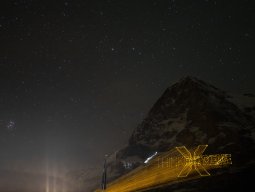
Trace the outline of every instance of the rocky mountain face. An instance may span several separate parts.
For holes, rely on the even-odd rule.
[[[195,147],[200,144],[208,144],[209,146],[205,153],[232,153],[233,165],[230,172],[238,172],[238,174],[232,174],[227,172],[227,178],[232,178],[234,181],[239,179],[239,175],[245,174],[249,170],[254,170],[251,166],[255,163],[254,152],[255,125],[254,121],[255,97],[251,94],[242,95],[241,98],[229,94],[205,82],[193,77],[187,77],[182,79],[167,89],[153,106],[145,118],[132,133],[128,145],[124,148],[111,155],[108,159],[108,180],[109,182],[137,167],[144,163],[147,158],[156,152],[164,152],[179,146]],[[198,188],[205,190],[207,185],[212,185],[212,189],[215,189],[215,183],[223,182],[228,183],[221,174],[215,181],[214,176],[208,180],[195,181],[188,182],[180,186],[176,185],[154,191],[179,191],[181,187],[185,191],[199,191]],[[95,178],[99,179],[101,175],[101,171]],[[239,171],[245,169],[246,171]]]
[[[146,158],[154,153],[167,151],[175,147],[184,145],[188,147],[195,147],[200,144],[208,144],[209,146],[206,151],[208,154],[213,153],[232,153],[234,163],[237,167],[251,161],[255,161],[254,154],[254,119],[252,115],[251,110],[247,111],[247,106],[242,108],[234,102],[235,98],[223,91],[201,80],[191,77],[186,77],[168,88],[152,107],[147,116],[133,132],[130,138],[128,146],[111,156],[109,164],[109,174],[110,180],[126,173],[142,164]],[[255,105],[248,108],[252,109]]]

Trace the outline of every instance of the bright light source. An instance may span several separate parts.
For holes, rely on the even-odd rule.
[[[155,152],[152,156],[148,157],[144,162],[146,164],[155,156],[157,155],[157,152]]]

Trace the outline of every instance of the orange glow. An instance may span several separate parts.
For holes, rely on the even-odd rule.
[[[229,158],[228,154],[214,155],[213,154],[213,158],[217,160],[213,163],[209,161],[212,156],[201,156],[207,146],[198,146],[194,152],[193,158],[189,151],[184,147],[177,148],[168,152],[159,155],[154,158],[147,164],[141,166],[116,180],[108,185],[106,190],[103,191],[108,192],[123,192],[140,191],[173,182],[179,182],[184,180],[188,180],[192,178],[197,178],[198,175],[205,176],[209,176],[210,175],[207,171],[211,169],[216,168],[222,167],[222,165],[231,164],[231,159],[228,161],[221,159],[225,158]],[[209,174],[200,174],[201,170]],[[184,172],[186,172],[185,176],[181,176],[179,175]],[[102,190],[97,190],[98,192]]]

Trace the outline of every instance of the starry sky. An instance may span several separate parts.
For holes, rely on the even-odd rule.
[[[113,152],[126,144],[132,131],[145,116],[149,109],[166,88],[186,75],[196,76],[225,90],[233,92],[255,92],[254,57],[255,44],[254,40],[255,10],[251,0],[234,1],[216,0],[100,0],[95,1],[79,0],[51,1],[27,0],[2,0],[0,4],[0,141],[0,170],[8,169],[23,170],[39,170],[44,164],[46,160],[54,161],[67,166],[71,169],[92,165],[101,165],[104,154]]]

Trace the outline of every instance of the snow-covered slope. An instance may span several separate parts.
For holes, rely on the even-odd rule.
[[[255,118],[255,95],[250,93],[247,93],[243,94],[230,94],[229,101],[234,103],[244,112],[249,115],[253,118]]]
[[[110,165],[115,164],[113,171],[119,170],[119,174],[122,174],[129,169],[135,168],[156,151],[163,152],[178,146],[184,145],[189,147],[193,147],[202,144],[209,144],[207,152],[224,152],[231,153],[237,156],[244,154],[249,154],[249,150],[253,150],[251,146],[254,146],[254,141],[252,137],[254,128],[254,121],[250,115],[231,100],[233,97],[225,92],[194,77],[186,77],[168,88],[152,107],[147,116],[137,128],[133,132],[129,141],[129,145],[115,154],[115,163],[111,161]]]
[[[200,144],[210,144],[206,152],[220,153],[224,152],[233,154],[235,166],[239,166],[242,163],[247,163],[254,160],[254,141],[252,136],[254,132],[254,120],[251,114],[253,111],[247,108],[247,101],[245,108],[238,103],[238,98],[234,97],[219,89],[194,77],[187,77],[182,79],[170,87],[166,89],[162,96],[158,99],[149,112],[144,120],[134,130],[130,138],[128,145],[124,148],[111,155],[108,159],[108,179],[110,181],[126,173],[144,163],[145,160],[156,152],[164,152],[178,146],[184,145],[188,147],[194,147]],[[252,98],[251,94],[244,97]]]

